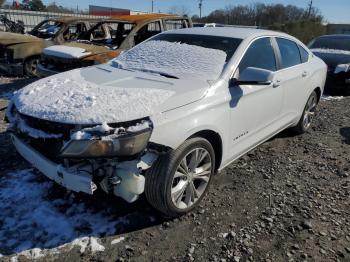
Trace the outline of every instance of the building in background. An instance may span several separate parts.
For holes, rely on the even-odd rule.
[[[100,16],[108,16],[127,15],[131,15],[146,14],[146,12],[134,11],[127,9],[116,8],[97,6],[93,5],[89,5],[89,15]]]

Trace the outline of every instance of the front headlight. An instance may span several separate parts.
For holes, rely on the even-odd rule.
[[[115,138],[101,137],[100,139],[84,140],[71,140],[61,151],[61,156],[65,158],[87,158],[110,157],[119,157],[132,156],[143,151],[146,147],[148,142],[151,135],[151,129],[147,129],[140,132],[132,134],[126,134]]]

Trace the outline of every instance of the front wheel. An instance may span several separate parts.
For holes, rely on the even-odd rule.
[[[314,91],[313,91],[308,100],[306,104],[302,115],[298,123],[298,125],[293,128],[293,131],[298,134],[302,134],[306,132],[310,127],[316,111],[316,109],[318,102],[318,97],[316,92]]]
[[[215,169],[215,154],[212,146],[205,138],[193,138],[184,142],[179,148],[159,157],[150,170],[146,174],[145,194],[148,201],[153,207],[168,217],[175,217],[180,216],[194,209],[199,203],[204,196],[208,188]]]

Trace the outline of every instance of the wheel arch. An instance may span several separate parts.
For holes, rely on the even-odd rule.
[[[313,90],[315,91],[317,95],[318,101],[319,103],[321,96],[322,92],[320,87],[317,87]]]
[[[217,171],[221,164],[223,152],[223,148],[222,139],[220,135],[216,132],[212,130],[206,129],[207,130],[202,130],[195,133],[186,139],[187,140],[196,137],[201,137],[209,141],[213,148],[215,153],[215,171],[216,169]]]

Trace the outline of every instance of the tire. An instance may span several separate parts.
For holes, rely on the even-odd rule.
[[[37,66],[39,62],[39,57],[32,57],[27,59],[26,59],[24,63],[24,74],[30,77],[37,77]]]
[[[303,113],[297,125],[298,126],[292,127],[292,131],[297,134],[302,134],[306,132],[310,127],[312,122],[312,120],[315,114],[317,103],[318,105],[318,98],[317,94],[314,90],[309,97],[303,111]]]
[[[148,201],[153,207],[167,217],[178,217],[191,211],[199,204],[209,188],[210,182],[215,170],[215,154],[212,145],[204,138],[196,137],[198,138],[192,138],[184,142],[179,148],[159,157],[150,169],[146,172],[145,194]],[[185,170],[186,166],[191,170],[186,174]],[[204,158],[200,161],[192,161],[196,158],[199,159]],[[186,160],[187,165],[184,165]],[[193,190],[193,185],[196,190]]]

